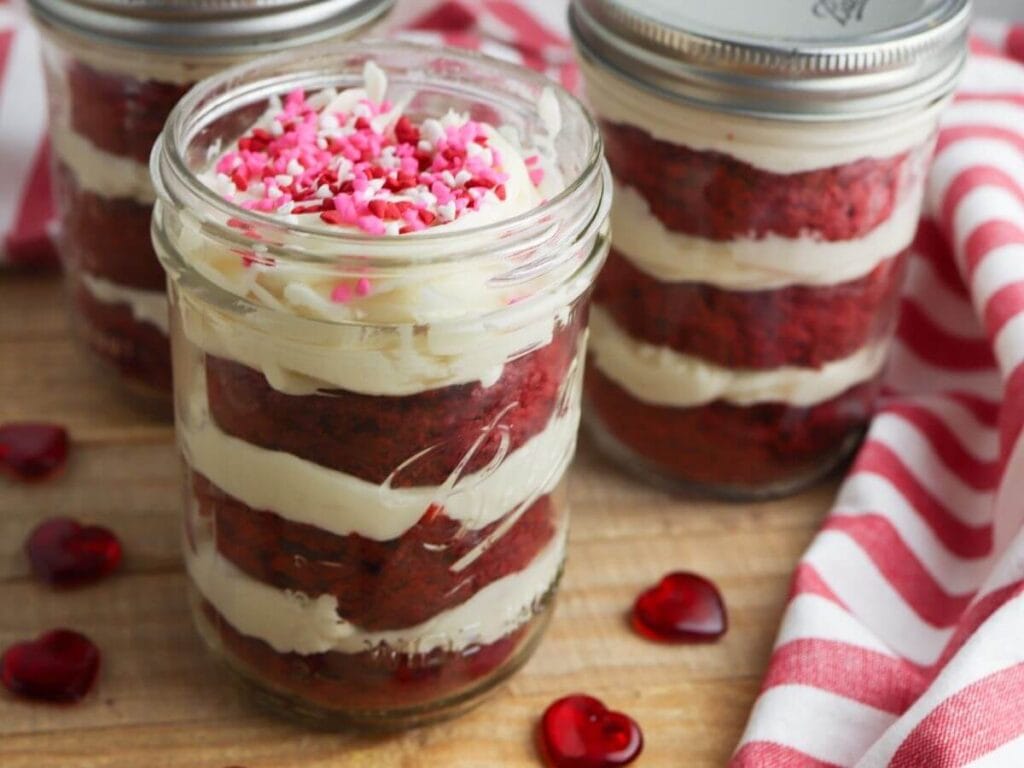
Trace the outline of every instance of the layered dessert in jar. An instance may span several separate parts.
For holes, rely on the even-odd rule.
[[[452,714],[473,703],[525,661],[544,626],[563,564],[567,529],[563,476],[576,446],[589,290],[607,250],[607,181],[596,128],[576,101],[538,75],[463,53],[384,43],[335,51],[310,60],[275,58],[204,83],[177,108],[153,160],[160,196],[153,223],[154,243],[170,278],[177,428],[185,466],[185,552],[200,633],[234,669],[280,707],[331,722],[405,725]]]
[[[301,2],[287,3],[260,18],[263,24],[275,24],[275,38],[259,34],[256,20],[234,18],[250,10],[211,5],[200,0],[175,4],[174,9],[94,3],[33,0],[33,11],[44,33],[44,59],[47,75],[53,157],[52,175],[60,219],[59,246],[66,272],[73,331],[133,392],[164,403],[171,391],[171,370],[165,278],[152,247],[149,233],[154,194],[148,171],[149,153],[172,108],[195,82],[264,49],[283,49],[325,38],[343,38],[361,31],[384,13],[392,3],[373,0],[340,3],[332,1],[302,15]],[[215,25],[231,22],[231,32],[210,36]]]
[[[794,490],[821,476],[851,452],[872,412],[895,328],[907,253],[916,231],[938,118],[963,58],[952,57],[952,69],[927,98],[912,106],[898,102],[883,120],[857,114],[867,96],[850,91],[844,102],[838,63],[795,104],[787,102],[775,77],[792,65],[783,49],[767,68],[761,92],[735,72],[746,45],[736,41],[731,55],[718,51],[722,92],[701,91],[693,82],[716,64],[685,59],[704,35],[703,20],[666,10],[666,24],[678,38],[664,37],[661,53],[688,75],[667,86],[664,73],[633,61],[594,30],[624,35],[656,34],[625,25],[635,3],[581,0],[572,7],[588,100],[601,127],[614,180],[613,247],[596,289],[586,385],[587,419],[599,443],[640,473],[664,483],[733,496],[773,495]],[[827,86],[839,90],[836,104],[815,103]]]

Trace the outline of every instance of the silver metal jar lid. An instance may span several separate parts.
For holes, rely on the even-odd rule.
[[[186,52],[197,55],[255,54],[279,48],[284,43],[291,45],[315,42],[366,26],[381,18],[391,9],[396,0],[27,0],[38,19],[57,28],[100,39],[107,43],[166,53]]]
[[[577,47],[586,62],[605,67],[656,94],[721,110],[764,117],[803,120],[828,120],[883,116],[932,102],[951,93],[966,58],[970,0],[572,0],[569,21]]]

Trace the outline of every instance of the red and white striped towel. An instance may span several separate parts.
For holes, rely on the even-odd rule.
[[[1024,425],[1024,64],[1024,28],[983,22],[977,25],[974,52],[960,94],[944,120],[889,374],[887,398],[822,530],[797,568],[791,597],[763,689],[733,760],[734,768],[790,768],[844,766],[863,768],[1019,768],[1024,765],[1024,441],[1019,439]],[[567,42],[564,0],[401,3],[393,25],[414,37],[466,46],[539,68],[573,89],[579,80]],[[39,118],[15,132],[9,92],[38,83],[38,75],[19,65],[20,76],[8,73],[0,98],[0,162],[17,153],[19,190],[30,189],[29,204],[6,188],[11,172],[0,174],[0,234],[23,217],[41,233],[40,217],[22,211],[46,211],[45,182],[33,181],[42,148]],[[10,13],[0,2],[0,61],[11,56]],[[19,236],[6,234],[10,259]]]
[[[769,766],[856,766],[860,768],[1024,767],[1024,441],[1020,440],[1024,415],[1024,69],[1010,54],[1024,58],[1024,28],[981,22],[960,94],[944,119],[903,306],[885,402],[823,528],[798,566],[788,607],[764,684],[733,762],[734,768]]]
[[[47,230],[53,215],[48,173],[48,144],[46,140],[46,106],[37,35],[28,23],[22,8],[16,3],[0,0],[0,264],[19,265],[54,264],[57,256]]]

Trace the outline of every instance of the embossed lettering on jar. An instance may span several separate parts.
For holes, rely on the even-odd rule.
[[[138,401],[165,409],[171,388],[171,369],[165,277],[150,243],[150,217],[155,196],[148,172],[149,153],[173,106],[196,81],[263,52],[305,47],[314,42],[344,39],[365,31],[389,10],[394,0],[268,0],[257,15],[244,4],[219,0],[180,0],[171,4],[129,2],[125,0],[30,0],[33,14],[43,34],[53,154],[52,176],[60,217],[60,245],[74,330],[90,351]]]
[[[837,11],[830,4],[728,0],[703,6],[621,0],[574,0],[570,17],[590,103],[600,124],[615,182],[612,251],[596,290],[586,391],[587,421],[599,443],[634,470],[663,483],[733,496],[773,495],[796,490],[824,474],[852,452],[873,409],[893,336],[901,284],[916,227],[939,114],[947,101],[964,62],[967,0],[906,0],[858,3],[855,12]]]
[[[542,76],[466,53],[382,43],[308,56],[270,59],[204,83],[176,108],[152,161],[159,192],[153,227],[155,246],[170,279],[178,435],[187,468],[185,524],[186,558],[199,630],[227,663],[281,707],[333,722],[405,725],[454,714],[473,703],[526,660],[544,628],[562,566],[567,535],[563,475],[574,451],[579,412],[588,297],[606,253],[610,182],[596,126],[576,100]]]

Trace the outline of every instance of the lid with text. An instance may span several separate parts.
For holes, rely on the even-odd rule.
[[[875,116],[912,108],[949,95],[965,61],[970,0],[715,0],[708,2],[679,2],[675,0],[573,0],[569,18],[577,46],[585,60],[608,68],[646,88],[666,96],[735,112],[795,119],[831,119]]]

